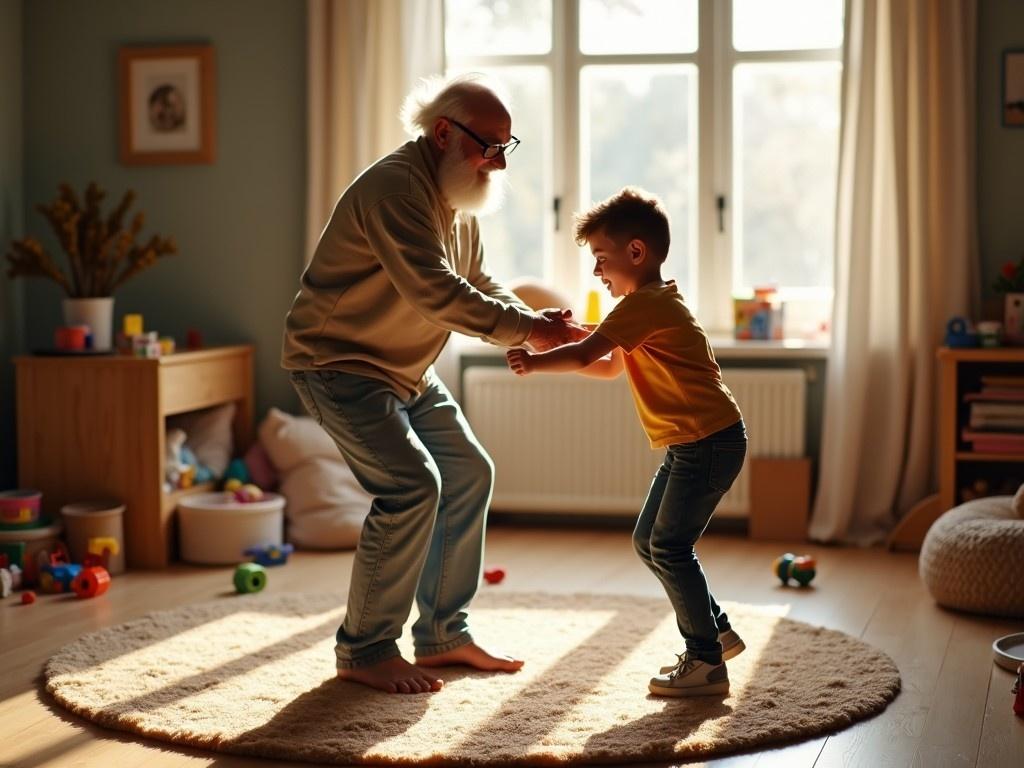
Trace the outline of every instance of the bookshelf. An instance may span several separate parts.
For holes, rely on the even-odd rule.
[[[1024,410],[1024,394],[1007,391],[1024,387],[1024,348],[943,348],[937,351],[939,379],[939,492],[922,500],[901,521],[889,537],[889,548],[914,550],[919,549],[930,526],[941,514],[976,495],[1012,494],[1024,479],[1024,428],[1020,428],[1022,438],[996,437],[999,433],[1012,433],[1013,429],[1004,425],[1016,419],[1011,408],[1006,421],[979,418],[979,410],[974,406],[975,428],[971,425],[972,407],[977,403],[996,403],[1019,404]],[[994,397],[993,390],[1008,390]],[[1008,386],[1019,382],[1020,387]]]

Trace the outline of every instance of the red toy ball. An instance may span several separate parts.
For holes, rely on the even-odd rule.
[[[33,591],[29,590],[22,593],[21,598],[21,603],[25,605],[33,603],[36,601],[36,595]]]
[[[499,567],[492,568],[488,568],[484,570],[484,578],[487,583],[492,584],[499,584],[505,577],[505,570]]]

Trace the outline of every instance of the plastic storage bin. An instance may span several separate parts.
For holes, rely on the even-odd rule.
[[[244,503],[236,502],[228,493],[203,493],[184,497],[177,505],[180,554],[182,560],[203,564],[234,564],[247,560],[244,550],[250,547],[282,544],[285,499],[282,495],[269,493],[261,501]]]
[[[95,501],[67,504],[60,509],[65,529],[65,536],[72,562],[82,564],[88,551],[88,542],[90,538],[113,538],[117,543],[117,552],[109,557],[107,570],[112,575],[122,574],[125,569],[123,522],[124,505],[113,501]]]

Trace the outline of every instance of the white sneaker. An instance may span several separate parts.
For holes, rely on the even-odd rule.
[[[719,634],[718,639],[722,646],[722,660],[726,661],[733,658],[741,653],[746,647],[742,638],[731,628]],[[667,675],[681,662],[685,654],[677,654],[677,661],[673,664],[661,667],[659,671],[661,675]]]
[[[729,680],[725,663],[714,665],[684,654],[679,663],[669,674],[652,678],[649,683],[649,691],[655,695],[671,697],[684,697],[710,695],[724,695],[729,693]]]

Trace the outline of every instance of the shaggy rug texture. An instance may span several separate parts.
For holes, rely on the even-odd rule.
[[[329,763],[448,765],[547,765],[688,759],[763,747],[840,729],[884,709],[901,688],[898,670],[886,654],[849,635],[783,618],[783,609],[726,603],[725,608],[748,649],[728,663],[732,692],[727,696],[669,700],[648,695],[646,681],[682,647],[667,600],[626,596],[505,593],[498,588],[480,593],[470,610],[475,637],[482,646],[509,649],[527,660],[519,674],[487,674],[460,668],[438,670],[446,686],[437,694],[389,695],[335,679],[333,636],[343,614],[343,599],[333,594],[244,595],[157,613],[85,636],[59,651],[45,666],[46,689],[67,709],[98,724],[174,743],[238,754]]]

